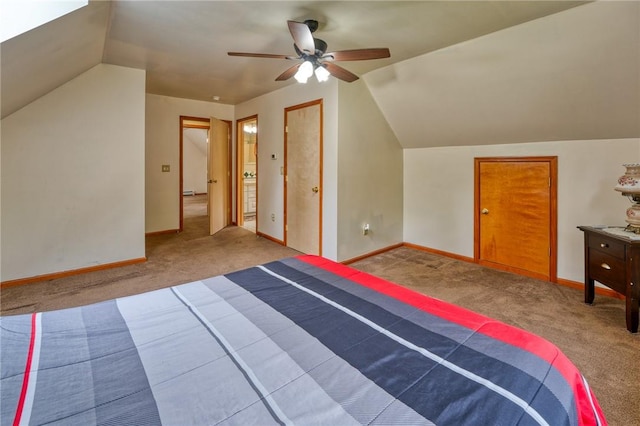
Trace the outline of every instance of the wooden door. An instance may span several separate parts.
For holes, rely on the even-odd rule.
[[[321,255],[322,184],[322,100],[317,100],[309,103],[287,108],[285,114],[285,245],[307,254]]]
[[[475,204],[475,261],[481,264],[555,282],[557,278],[556,273],[556,204],[557,157],[521,157],[519,158],[476,158],[475,163],[476,189]]]
[[[227,123],[212,117],[210,120],[210,127],[208,137],[208,211],[210,223],[210,235],[213,235],[228,225],[228,212],[230,209],[227,193],[227,189],[229,185],[229,151],[228,147],[229,135],[229,127]]]

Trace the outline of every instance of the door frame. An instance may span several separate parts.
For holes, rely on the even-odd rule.
[[[183,196],[183,172],[183,162],[184,158],[183,149],[184,144],[183,139],[183,128],[199,128],[209,130],[210,126],[210,118],[206,117],[185,116],[181,115],[179,117],[179,204],[179,225],[178,232],[183,232],[184,226],[184,215],[182,198]],[[226,214],[227,218],[226,222],[231,224],[232,196],[232,181],[231,177],[232,163],[232,155],[229,154],[227,164],[228,185],[226,190],[229,208]],[[232,121],[228,120],[219,120],[227,124],[229,132],[228,145],[228,152],[231,153],[232,125]],[[185,121],[193,121],[203,123],[202,125],[194,124],[189,124],[185,125]],[[207,166],[209,160],[207,157]]]
[[[288,157],[287,153],[288,141],[288,112],[317,105],[319,106],[319,142],[318,149],[319,157],[318,161],[319,173],[319,201],[318,212],[319,216],[318,225],[318,254],[322,257],[323,247],[322,243],[323,239],[323,230],[322,226],[323,220],[323,166],[324,116],[323,98],[314,100],[284,108],[284,160],[283,164],[284,180],[284,191],[283,227],[284,245],[288,247],[287,243],[288,235],[288,186],[287,182],[288,176]]]
[[[550,226],[549,233],[549,243],[550,247],[549,260],[549,271],[548,278],[550,282],[557,283],[557,191],[558,161],[557,156],[530,156],[526,157],[478,157],[474,158],[474,262],[478,264],[482,264],[480,257],[480,188],[481,184],[480,179],[480,164],[484,162],[545,162],[549,164],[550,180],[549,186],[550,190],[549,222]],[[541,278],[534,273],[528,274],[523,270],[519,268],[514,268],[504,265],[504,267],[492,264],[492,267],[524,275],[532,276],[536,278]]]
[[[251,121],[255,121],[257,128],[258,124],[258,114],[257,114],[236,120],[236,153],[236,210],[236,225],[241,226],[244,222],[244,188],[242,172],[243,168],[244,151],[245,147],[244,138],[242,128],[245,122]],[[258,175],[259,161],[257,156],[257,152],[259,140],[259,129],[256,133],[256,191],[256,234],[258,231]]]

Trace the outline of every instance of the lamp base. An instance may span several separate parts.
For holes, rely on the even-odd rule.
[[[624,231],[628,232],[632,232],[636,234],[640,234],[640,227],[638,226],[629,224],[625,227]]]

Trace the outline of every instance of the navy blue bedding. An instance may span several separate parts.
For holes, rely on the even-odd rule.
[[[200,281],[76,308],[0,318],[1,330],[1,424],[211,425],[215,424],[262,425],[270,424],[329,425],[367,424],[510,425],[577,425],[606,424],[599,406],[582,375],[554,345],[537,336],[316,256],[299,256]]]

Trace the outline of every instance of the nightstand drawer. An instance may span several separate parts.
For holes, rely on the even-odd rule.
[[[626,284],[625,271],[626,265],[624,260],[615,257],[599,250],[589,249],[589,273],[590,277],[624,295],[626,291]]]
[[[625,251],[625,244],[607,237],[595,234],[589,236],[589,248],[594,248],[600,250],[618,258],[624,261]]]

